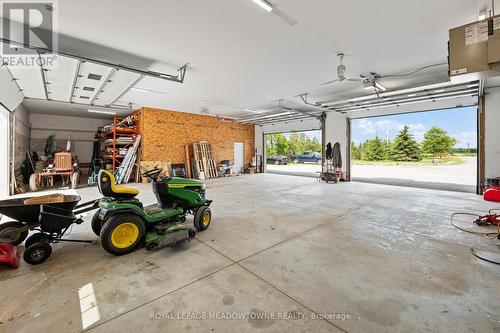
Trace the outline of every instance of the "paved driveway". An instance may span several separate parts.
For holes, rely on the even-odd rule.
[[[380,165],[362,165],[356,164],[352,165],[352,176],[353,180],[377,183],[428,188],[460,191],[471,192],[475,191],[477,168],[476,157],[462,157],[466,163],[458,165],[440,165],[418,166]],[[272,173],[282,173],[315,176],[321,170],[321,166],[317,164],[293,164],[285,166],[273,165],[268,165],[267,170]]]

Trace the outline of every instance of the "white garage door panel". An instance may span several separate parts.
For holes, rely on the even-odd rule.
[[[76,69],[79,61],[70,58],[62,57],[58,57],[54,67],[49,69],[46,73],[47,80],[49,83],[48,87],[49,95],[50,99],[66,101],[70,101],[71,94],[73,82],[75,75]]]
[[[450,99],[438,100],[434,102],[431,101],[421,102],[414,104],[403,105],[399,107],[393,106],[385,108],[359,111],[354,111],[347,114],[352,119],[376,116],[399,114],[415,112],[434,110],[446,109],[460,107],[473,106],[478,104],[478,97],[468,96],[466,97],[457,97]]]
[[[92,99],[95,95],[109,74],[112,70],[111,68],[87,62],[83,62],[80,68],[80,72],[75,89],[73,98],[73,102],[85,104],[89,104]],[[97,80],[90,78],[89,79],[89,75],[97,75],[101,77]],[[93,91],[85,90],[85,87],[93,88]]]
[[[18,66],[9,66],[10,71],[14,77],[22,90],[24,95],[33,98],[45,99],[45,94],[43,82],[41,73],[41,69],[38,67],[26,66],[28,67]]]
[[[9,195],[9,139],[8,141],[9,133],[9,111],[0,105],[0,198]]]

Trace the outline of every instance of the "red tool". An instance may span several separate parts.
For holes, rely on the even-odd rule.
[[[12,268],[17,269],[19,266],[19,259],[17,255],[17,247],[11,244],[7,243],[0,243],[0,267],[3,265],[11,266]]]
[[[479,226],[495,225],[499,227],[500,227],[500,214],[494,214],[491,212],[495,210],[490,210],[489,215],[479,216],[477,220],[474,221],[475,224]]]
[[[489,186],[491,187],[486,188],[483,194],[483,199],[487,201],[500,202],[500,186],[495,185]]]

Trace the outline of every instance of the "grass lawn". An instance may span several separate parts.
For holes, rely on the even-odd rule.
[[[425,156],[422,161],[416,162],[401,162],[388,160],[378,161],[353,160],[353,164],[366,165],[389,165],[412,166],[429,166],[452,165],[459,165],[464,163],[464,160],[460,157],[465,156],[476,156],[473,154],[457,154],[445,157],[440,159],[438,158],[434,158],[430,156]]]

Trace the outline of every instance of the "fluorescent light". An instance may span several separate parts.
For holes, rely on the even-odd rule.
[[[251,0],[255,3],[268,12],[270,12],[274,9],[273,8],[267,1],[263,0]]]
[[[251,109],[247,108],[245,108],[242,110],[249,112],[261,114],[265,112],[264,111]]]
[[[90,110],[89,108],[88,112],[91,113],[96,113],[105,114],[114,115],[117,113],[113,111],[94,110]]]
[[[479,85],[475,84],[471,84],[466,86],[468,87],[466,88],[475,88]]]
[[[144,92],[148,93],[152,91],[146,89],[138,88],[132,87],[134,88],[129,89],[131,90],[140,92]]]
[[[438,89],[440,90],[435,90],[435,93],[441,93],[445,91],[445,89]]]
[[[415,94],[411,94],[407,95],[407,97],[414,97],[417,95]]]

